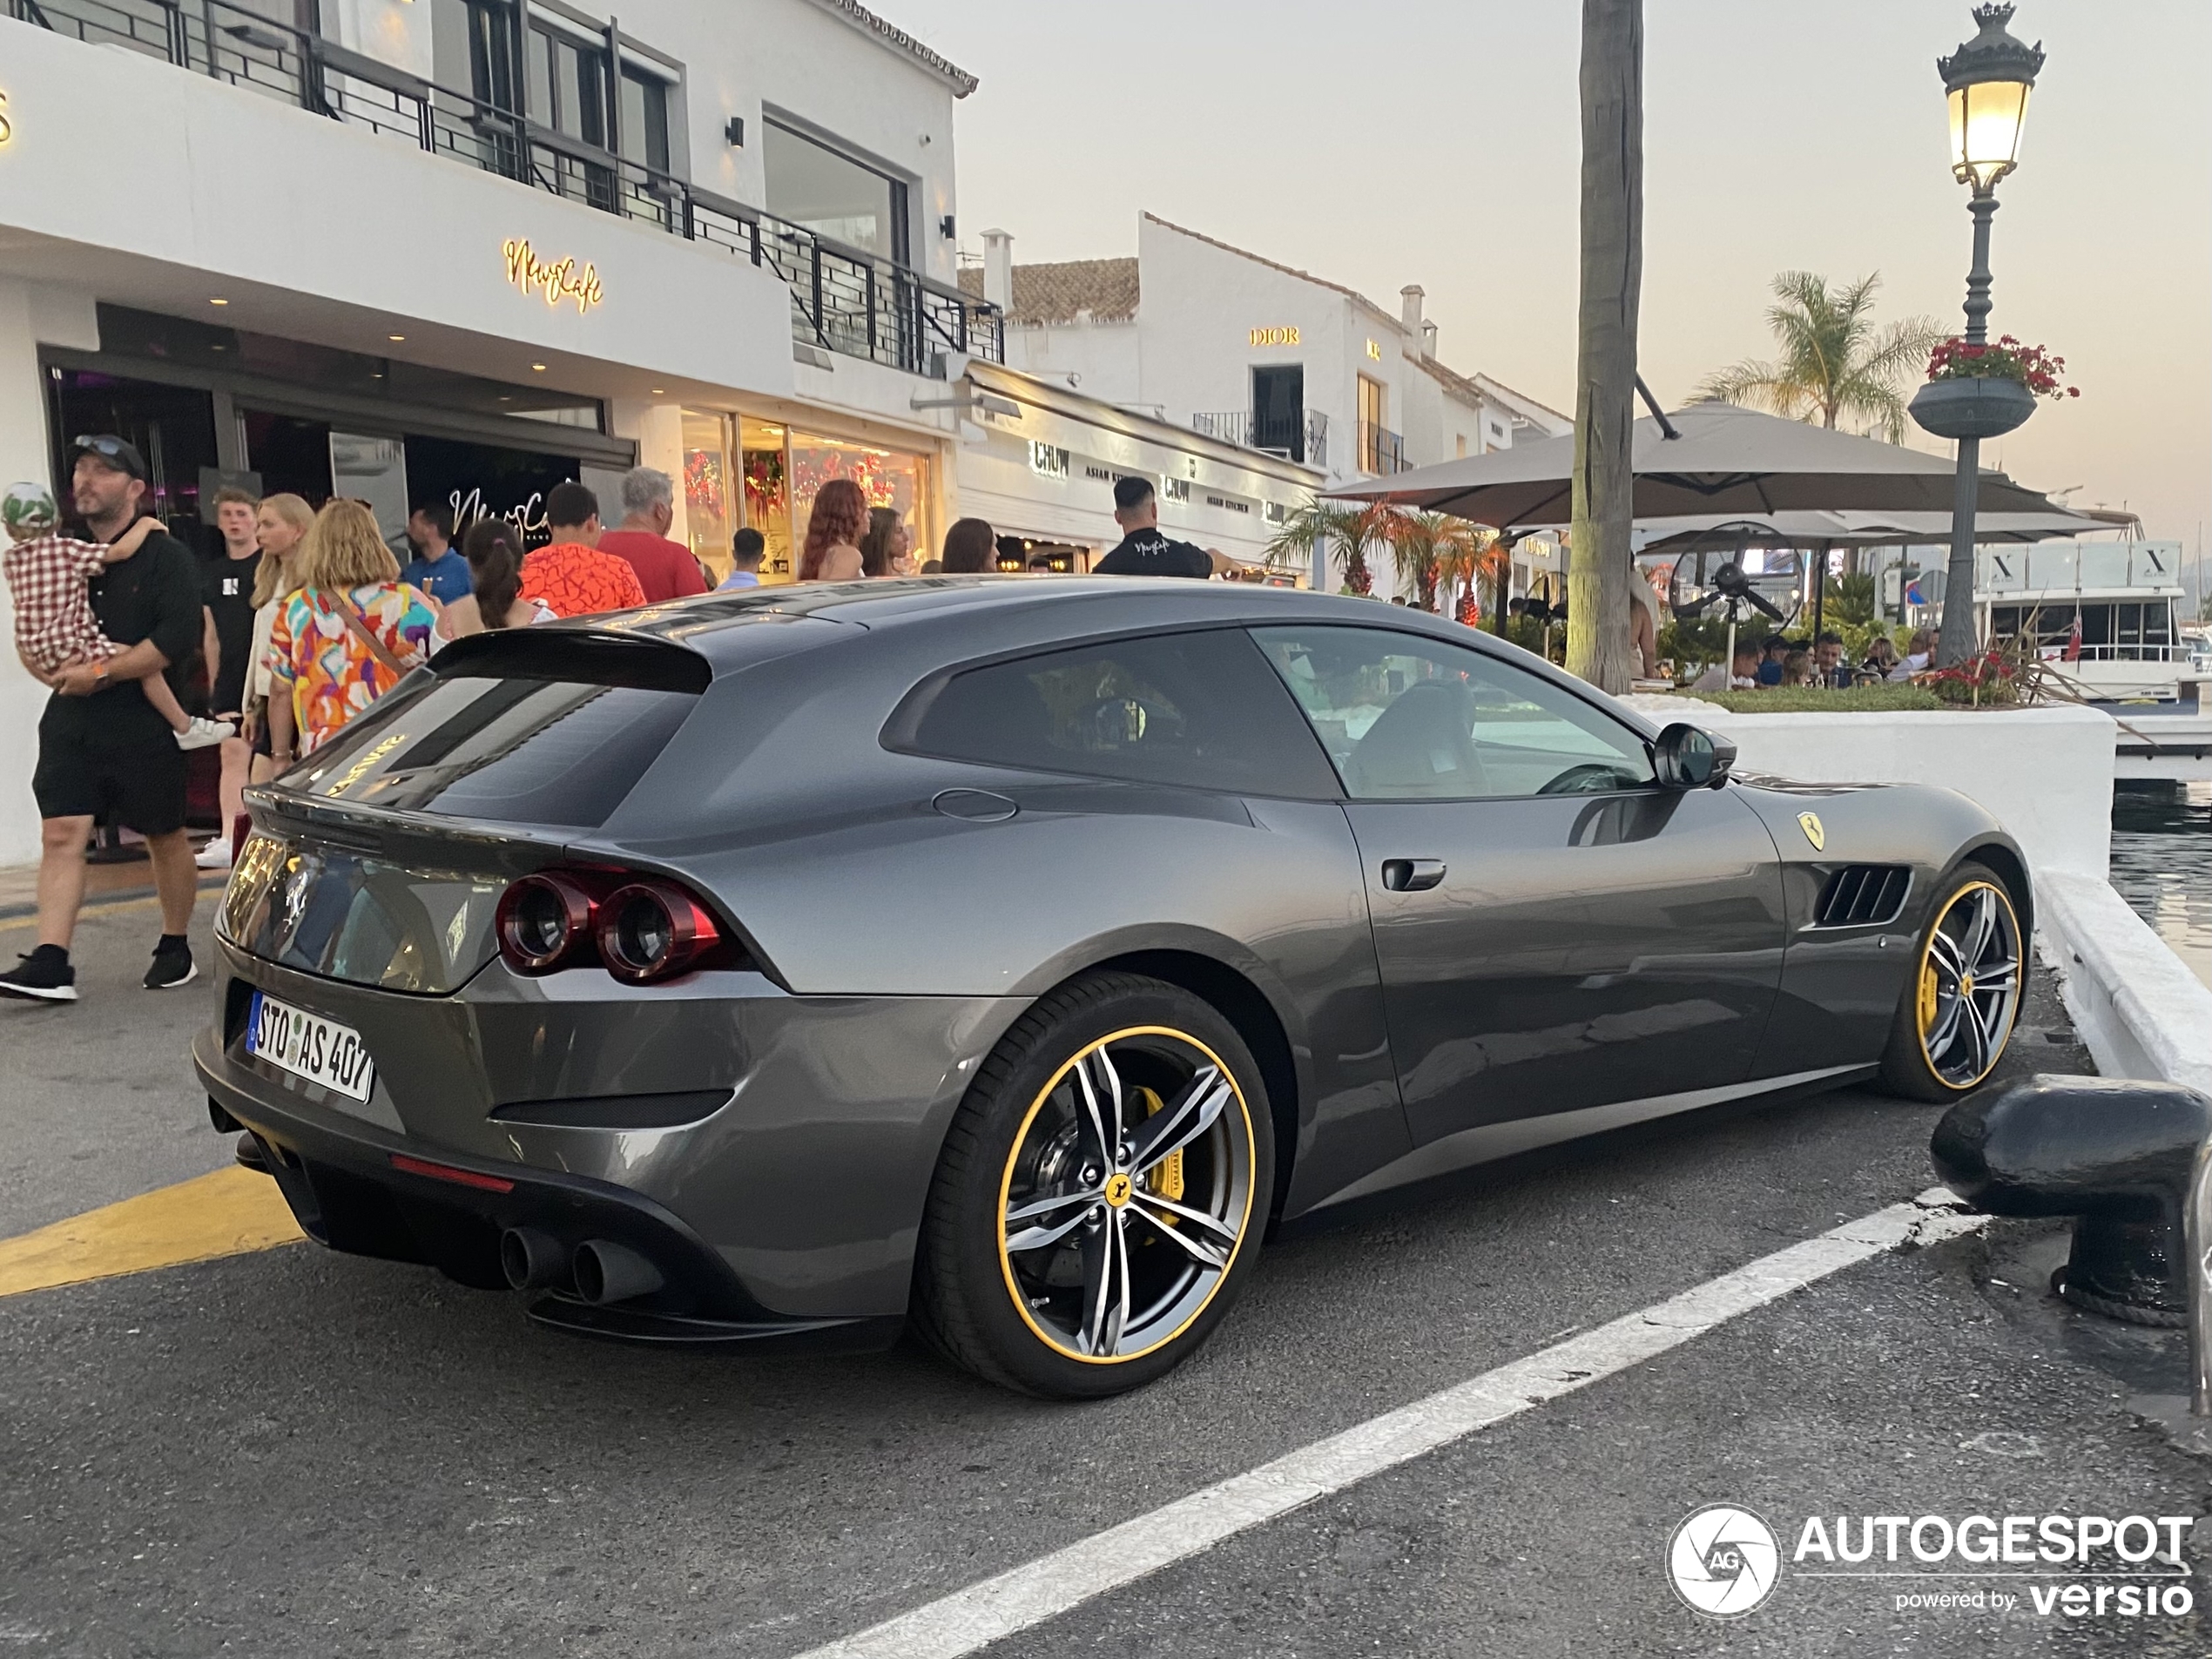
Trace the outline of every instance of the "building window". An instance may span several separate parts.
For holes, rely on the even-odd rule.
[[[1467,438],[1464,433],[1456,435],[1456,457],[1464,458],[1467,454]]]
[[[1396,438],[1387,429],[1386,388],[1380,382],[1364,374],[1357,376],[1357,394],[1359,435],[1359,463],[1361,470],[1373,475],[1399,470]]]
[[[763,148],[767,212],[829,239],[905,265],[908,263],[907,194],[906,184],[796,130],[769,119],[764,121]]]
[[[1252,405],[1251,447],[1302,462],[1305,460],[1303,366],[1292,365],[1255,367],[1251,372]]]

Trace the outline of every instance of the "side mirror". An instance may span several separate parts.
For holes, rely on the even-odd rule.
[[[1679,790],[1722,786],[1726,781],[1737,753],[1734,744],[1686,723],[1676,722],[1664,728],[1653,745],[1655,770],[1661,786]]]

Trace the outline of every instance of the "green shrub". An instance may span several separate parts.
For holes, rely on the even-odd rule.
[[[1942,709],[1947,705],[1936,692],[1920,685],[1887,683],[1839,690],[1824,690],[1813,687],[1769,688],[1753,691],[1701,691],[1683,693],[1737,712],[1777,713],[1791,712],[1873,712]]]

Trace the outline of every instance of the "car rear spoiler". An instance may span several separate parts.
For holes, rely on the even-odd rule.
[[[696,651],[663,638],[602,627],[535,626],[492,631],[463,637],[437,652],[428,668],[439,678],[469,678],[536,679],[701,695],[714,678],[711,663]]]

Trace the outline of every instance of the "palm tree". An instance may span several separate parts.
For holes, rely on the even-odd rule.
[[[1502,634],[1503,587],[1511,563],[1510,545],[1493,528],[1454,520],[1451,532],[1439,545],[1436,563],[1439,583],[1447,596],[1464,587],[1472,591],[1481,608],[1489,631]],[[1487,578],[1490,592],[1490,603],[1481,605],[1482,590]]]
[[[1641,280],[1642,0],[1583,0],[1579,84],[1581,148],[1577,374],[1567,668],[1603,691],[1628,691],[1631,675],[1629,582],[1633,579],[1630,535],[1634,490],[1631,448]]]
[[[1440,592],[1448,595],[1495,570],[1501,563],[1495,530],[1447,515],[1379,503],[1368,512],[1373,537],[1388,550],[1400,586],[1413,588],[1423,610],[1435,610]]]
[[[1932,347],[1946,336],[1933,319],[1917,316],[1879,327],[1872,321],[1873,297],[1882,280],[1878,272],[1834,289],[1818,273],[1784,272],[1771,284],[1778,302],[1767,310],[1767,322],[1782,351],[1776,361],[1744,361],[1708,376],[1695,393],[1696,398],[1760,408],[1788,418],[1815,421],[1833,430],[1843,419],[1864,421],[1871,434],[1894,443],[1904,441],[1907,407],[1897,382],[1907,373],[1923,368]]]
[[[1310,499],[1290,513],[1266,549],[1270,560],[1303,556],[1309,567],[1316,550],[1325,550],[1330,564],[1342,570],[1346,591],[1364,596],[1372,590],[1372,580],[1365,556],[1379,538],[1375,509],[1350,502]]]

